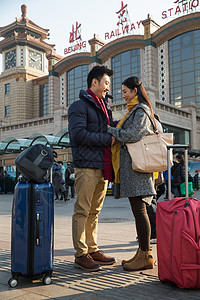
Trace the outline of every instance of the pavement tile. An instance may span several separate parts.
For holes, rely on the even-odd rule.
[[[46,286],[39,280],[32,280],[24,278],[19,278],[18,286],[14,289],[10,288],[7,283],[11,276],[10,271],[10,234],[12,195],[0,195],[0,203],[1,207],[0,216],[0,249],[0,300],[13,299],[31,299],[84,300],[143,300],[195,300],[200,299],[200,290],[182,290],[169,284],[161,283],[157,275],[157,262],[156,245],[152,245],[152,250],[155,261],[155,266],[153,270],[147,270],[140,272],[128,272],[124,271],[121,265],[121,260],[131,258],[135,253],[138,247],[136,236],[135,226],[129,204],[127,199],[119,200],[114,200],[113,197],[106,197],[105,203],[99,218],[100,220],[99,226],[98,241],[100,248],[107,254],[117,258],[118,262],[112,266],[105,266],[102,271],[98,272],[90,273],[75,269],[73,266],[74,258],[74,252],[71,234],[71,217],[73,213],[73,207],[74,201],[67,203],[55,203],[55,245],[54,270],[51,285]]]
[[[0,282],[0,299],[3,300],[8,300],[15,299],[19,297],[23,297],[26,294],[27,298],[26,299],[30,298],[29,297],[29,295],[27,295],[23,290],[19,289],[13,289],[9,288],[7,284],[1,284]]]

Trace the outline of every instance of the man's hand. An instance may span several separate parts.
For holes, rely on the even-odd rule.
[[[111,146],[114,145],[116,140],[115,137],[112,136],[112,141]]]

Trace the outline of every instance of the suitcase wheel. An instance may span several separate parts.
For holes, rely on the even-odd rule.
[[[15,278],[13,277],[8,281],[8,285],[12,288],[15,288],[17,286],[18,282],[19,281]]]
[[[50,276],[46,276],[42,279],[43,283],[43,284],[47,285],[51,284],[51,280],[52,281]]]

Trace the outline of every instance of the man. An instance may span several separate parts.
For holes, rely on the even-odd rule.
[[[199,174],[198,170],[195,170],[194,181],[194,183],[196,190],[199,190],[199,176],[198,172]]]
[[[76,202],[74,206],[74,213],[72,219],[72,232],[74,247],[76,251],[75,256],[75,260],[74,267],[89,271],[96,271],[101,269],[100,265],[113,264],[117,260],[103,254],[99,249],[97,243],[97,237],[98,215],[100,213],[106,193],[108,181],[112,181],[112,176],[111,155],[110,146],[116,141],[107,131],[107,125],[110,123],[108,114],[103,100],[109,90],[110,82],[110,77],[114,72],[104,66],[95,66],[89,73],[87,79],[88,88],[87,91],[80,90],[80,99],[71,105],[68,112],[70,141],[71,143],[73,160],[75,169],[75,180]]]
[[[71,174],[74,174],[74,170],[71,166],[70,162],[67,162],[67,168],[65,174],[65,179],[66,195],[66,200],[70,200],[69,195],[69,186],[71,189],[71,198],[74,198],[74,179],[73,181],[70,177]]]
[[[171,169],[171,171],[173,178],[172,182],[174,189],[174,197],[181,197],[180,185],[184,182],[185,182],[185,171],[184,162],[184,158],[182,154],[177,154],[176,157],[177,160],[174,164]]]

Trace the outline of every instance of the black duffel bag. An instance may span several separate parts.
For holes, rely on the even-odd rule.
[[[47,173],[48,171],[51,167],[54,161],[54,158],[58,156],[51,146],[46,146],[42,144],[36,144],[21,152],[17,157],[15,161],[17,168],[25,178],[34,182],[39,183],[43,182],[43,181],[47,180]]]

